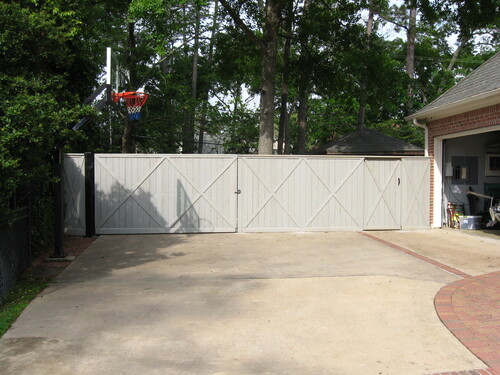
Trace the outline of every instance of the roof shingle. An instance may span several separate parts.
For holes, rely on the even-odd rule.
[[[422,112],[427,112],[442,107],[448,106],[454,103],[470,98],[500,89],[500,52],[499,52],[488,60],[466,77],[425,107],[410,116],[415,117]]]
[[[322,154],[363,155],[424,155],[424,150],[419,147],[381,133],[373,129],[364,128],[325,145],[312,152],[314,154]]]

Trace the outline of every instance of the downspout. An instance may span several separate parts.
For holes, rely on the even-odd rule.
[[[422,124],[418,122],[416,118],[413,118],[412,122],[414,126],[421,128],[425,130],[425,138],[424,142],[425,142],[424,150],[424,154],[427,158],[429,156],[428,147],[428,128],[426,124]]]
[[[420,128],[423,128],[425,132],[424,149],[424,153],[425,157],[429,157],[429,133],[428,129],[427,124],[423,124],[418,122],[416,118],[413,118],[412,121],[413,125]],[[430,192],[431,203],[434,202],[435,209],[437,209],[436,205],[434,201],[436,199],[434,190]],[[431,226],[435,225],[436,218],[436,214],[435,211],[430,219],[431,221]],[[441,195],[441,199],[440,203],[441,207],[443,207],[442,196],[442,192]],[[441,216],[440,223],[440,227],[442,220],[443,216]],[[443,186],[443,182],[441,182],[441,186]]]

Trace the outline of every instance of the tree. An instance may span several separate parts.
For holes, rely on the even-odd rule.
[[[272,154],[273,150],[274,132],[274,115],[275,109],[274,98],[276,73],[278,33],[280,22],[281,12],[287,0],[266,0],[264,7],[264,13],[263,36],[259,37],[242,19],[238,11],[230,4],[228,0],[220,0],[222,4],[235,23],[260,50],[261,54],[261,75],[260,108],[259,143],[258,152],[261,154]]]
[[[289,129],[290,117],[288,107],[289,87],[290,71],[291,49],[292,38],[294,19],[293,1],[288,1],[286,8],[286,15],[284,24],[285,32],[283,52],[282,83],[280,106],[280,111],[277,144],[278,142],[277,153],[280,154],[287,153],[290,149],[285,145],[289,143]]]
[[[52,219],[50,185],[53,181],[51,170],[51,157],[53,149],[78,135],[71,131],[71,126],[85,111],[80,104],[91,89],[94,79],[98,72],[98,66],[89,54],[89,45],[82,38],[82,21],[86,18],[77,5],[55,0],[50,2],[19,1],[15,2],[0,2],[0,58],[2,62],[0,69],[0,80],[2,88],[0,95],[0,198],[0,209],[4,213],[1,219],[4,225],[10,209],[16,208],[18,204],[31,204],[32,238],[34,247],[49,245]]]

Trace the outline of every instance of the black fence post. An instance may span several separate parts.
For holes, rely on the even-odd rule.
[[[94,154],[90,152],[85,152],[85,200],[86,234],[87,237],[92,237],[95,233],[95,189],[94,166]]]

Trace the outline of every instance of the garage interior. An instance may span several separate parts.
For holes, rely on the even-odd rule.
[[[494,197],[493,202],[494,208],[500,203],[500,131],[494,131],[443,140],[443,211],[443,216],[446,220],[445,224],[450,227],[457,227],[459,215],[476,216],[476,222],[480,220],[480,228],[485,228],[488,223],[493,224],[489,209],[492,204],[492,200],[481,195]],[[491,228],[500,229],[500,225],[497,221]],[[467,192],[475,192],[473,194]]]

